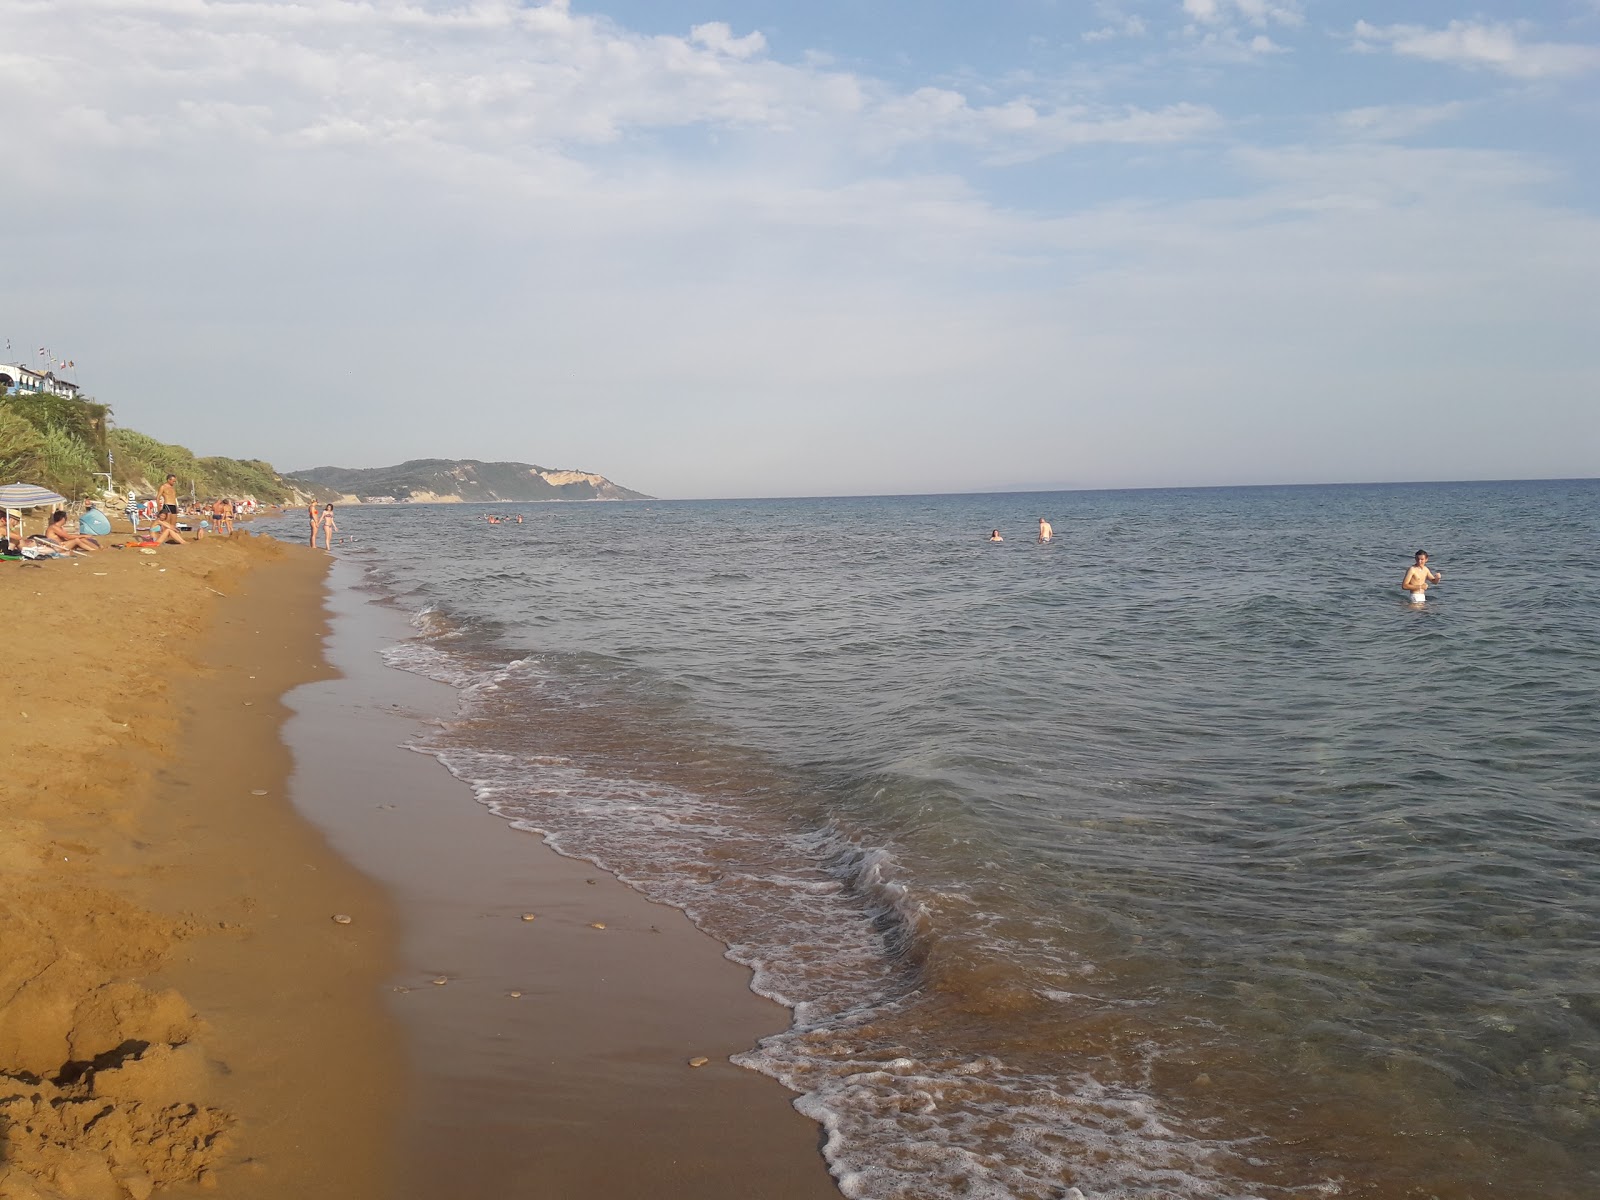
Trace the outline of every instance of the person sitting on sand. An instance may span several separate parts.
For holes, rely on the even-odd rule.
[[[1419,605],[1426,603],[1426,590],[1430,583],[1442,581],[1442,573],[1432,571],[1427,567],[1428,555],[1424,550],[1418,550],[1415,554],[1414,564],[1408,569],[1401,585],[1402,590],[1410,594],[1411,603]]]
[[[68,551],[99,551],[102,547],[94,536],[70,533],[67,523],[67,513],[63,510],[55,510],[50,517],[45,536],[51,542]]]
[[[186,544],[186,540],[178,532],[173,523],[158,519],[150,524],[145,534],[144,541],[155,545],[168,544]]]
[[[994,543],[1003,542],[1004,539],[998,529],[993,529],[987,540]]]

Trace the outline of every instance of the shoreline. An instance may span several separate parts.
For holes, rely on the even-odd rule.
[[[337,562],[330,580],[328,658],[338,674],[294,691],[286,737],[296,756],[295,802],[347,859],[385,888],[400,916],[398,963],[387,993],[390,1011],[405,1032],[412,1077],[402,1128],[403,1196],[550,1194],[726,1200],[836,1200],[839,1194],[820,1155],[820,1127],[794,1110],[786,1088],[727,1059],[790,1023],[788,1010],[749,991],[750,974],[677,909],[653,903],[587,862],[566,858],[492,813],[434,758],[403,748],[425,724],[453,718],[457,702],[454,688],[381,662],[380,651],[414,634],[403,613],[356,590],[357,569]]]
[[[242,535],[142,556],[117,551],[0,575],[0,592],[29,631],[20,682],[23,766],[0,779],[0,1200],[121,1200],[124,1196],[371,1197],[514,1193],[819,1200],[839,1195],[819,1153],[820,1128],[793,1109],[787,1090],[726,1060],[788,1024],[788,1012],[748,991],[749,975],[679,911],[654,904],[588,864],[564,858],[492,814],[438,763],[401,747],[421,724],[454,712],[453,689],[383,664],[376,651],[410,632],[400,614],[356,592],[356,569],[292,543]],[[66,740],[78,751],[64,761],[39,748]]]

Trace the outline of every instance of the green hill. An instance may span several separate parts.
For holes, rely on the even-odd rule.
[[[118,490],[133,488],[148,495],[168,472],[177,475],[180,494],[202,497],[252,497],[259,503],[299,503],[305,498],[266,462],[214,456],[200,457],[184,446],[164,443],[137,431],[110,427],[111,407],[89,400],[41,394],[8,394],[0,397],[0,482],[30,482],[48,487],[73,500],[97,497],[104,491],[107,474]]]
[[[365,469],[322,467],[299,471],[286,477],[287,481],[308,490],[313,486],[338,492],[345,502],[459,502],[482,503],[573,500],[626,500],[651,498],[593,473],[553,469],[520,462],[487,462],[472,460],[416,459],[391,467]]]

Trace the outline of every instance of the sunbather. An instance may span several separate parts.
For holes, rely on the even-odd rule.
[[[174,526],[176,522],[171,522],[166,518],[161,518],[151,523],[147,528],[144,541],[158,545],[170,543],[175,544],[186,544],[186,540],[179,534]]]
[[[44,536],[51,542],[68,551],[97,551],[102,548],[97,539],[90,535],[77,534],[70,532],[67,522],[67,513],[63,510],[55,510],[51,516]]]

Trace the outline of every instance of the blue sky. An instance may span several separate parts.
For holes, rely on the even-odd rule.
[[[519,4],[496,0],[15,0],[0,9],[0,149],[14,169],[0,196],[7,278],[0,292],[0,337],[76,360],[79,379],[128,425],[214,453],[263,456],[283,467],[380,465],[422,455],[513,459],[598,471],[656,495],[695,496],[1589,475],[1600,458],[1600,236],[1595,153],[1600,131],[1600,0],[1478,4],[1204,0],[871,3],[705,0]]]

